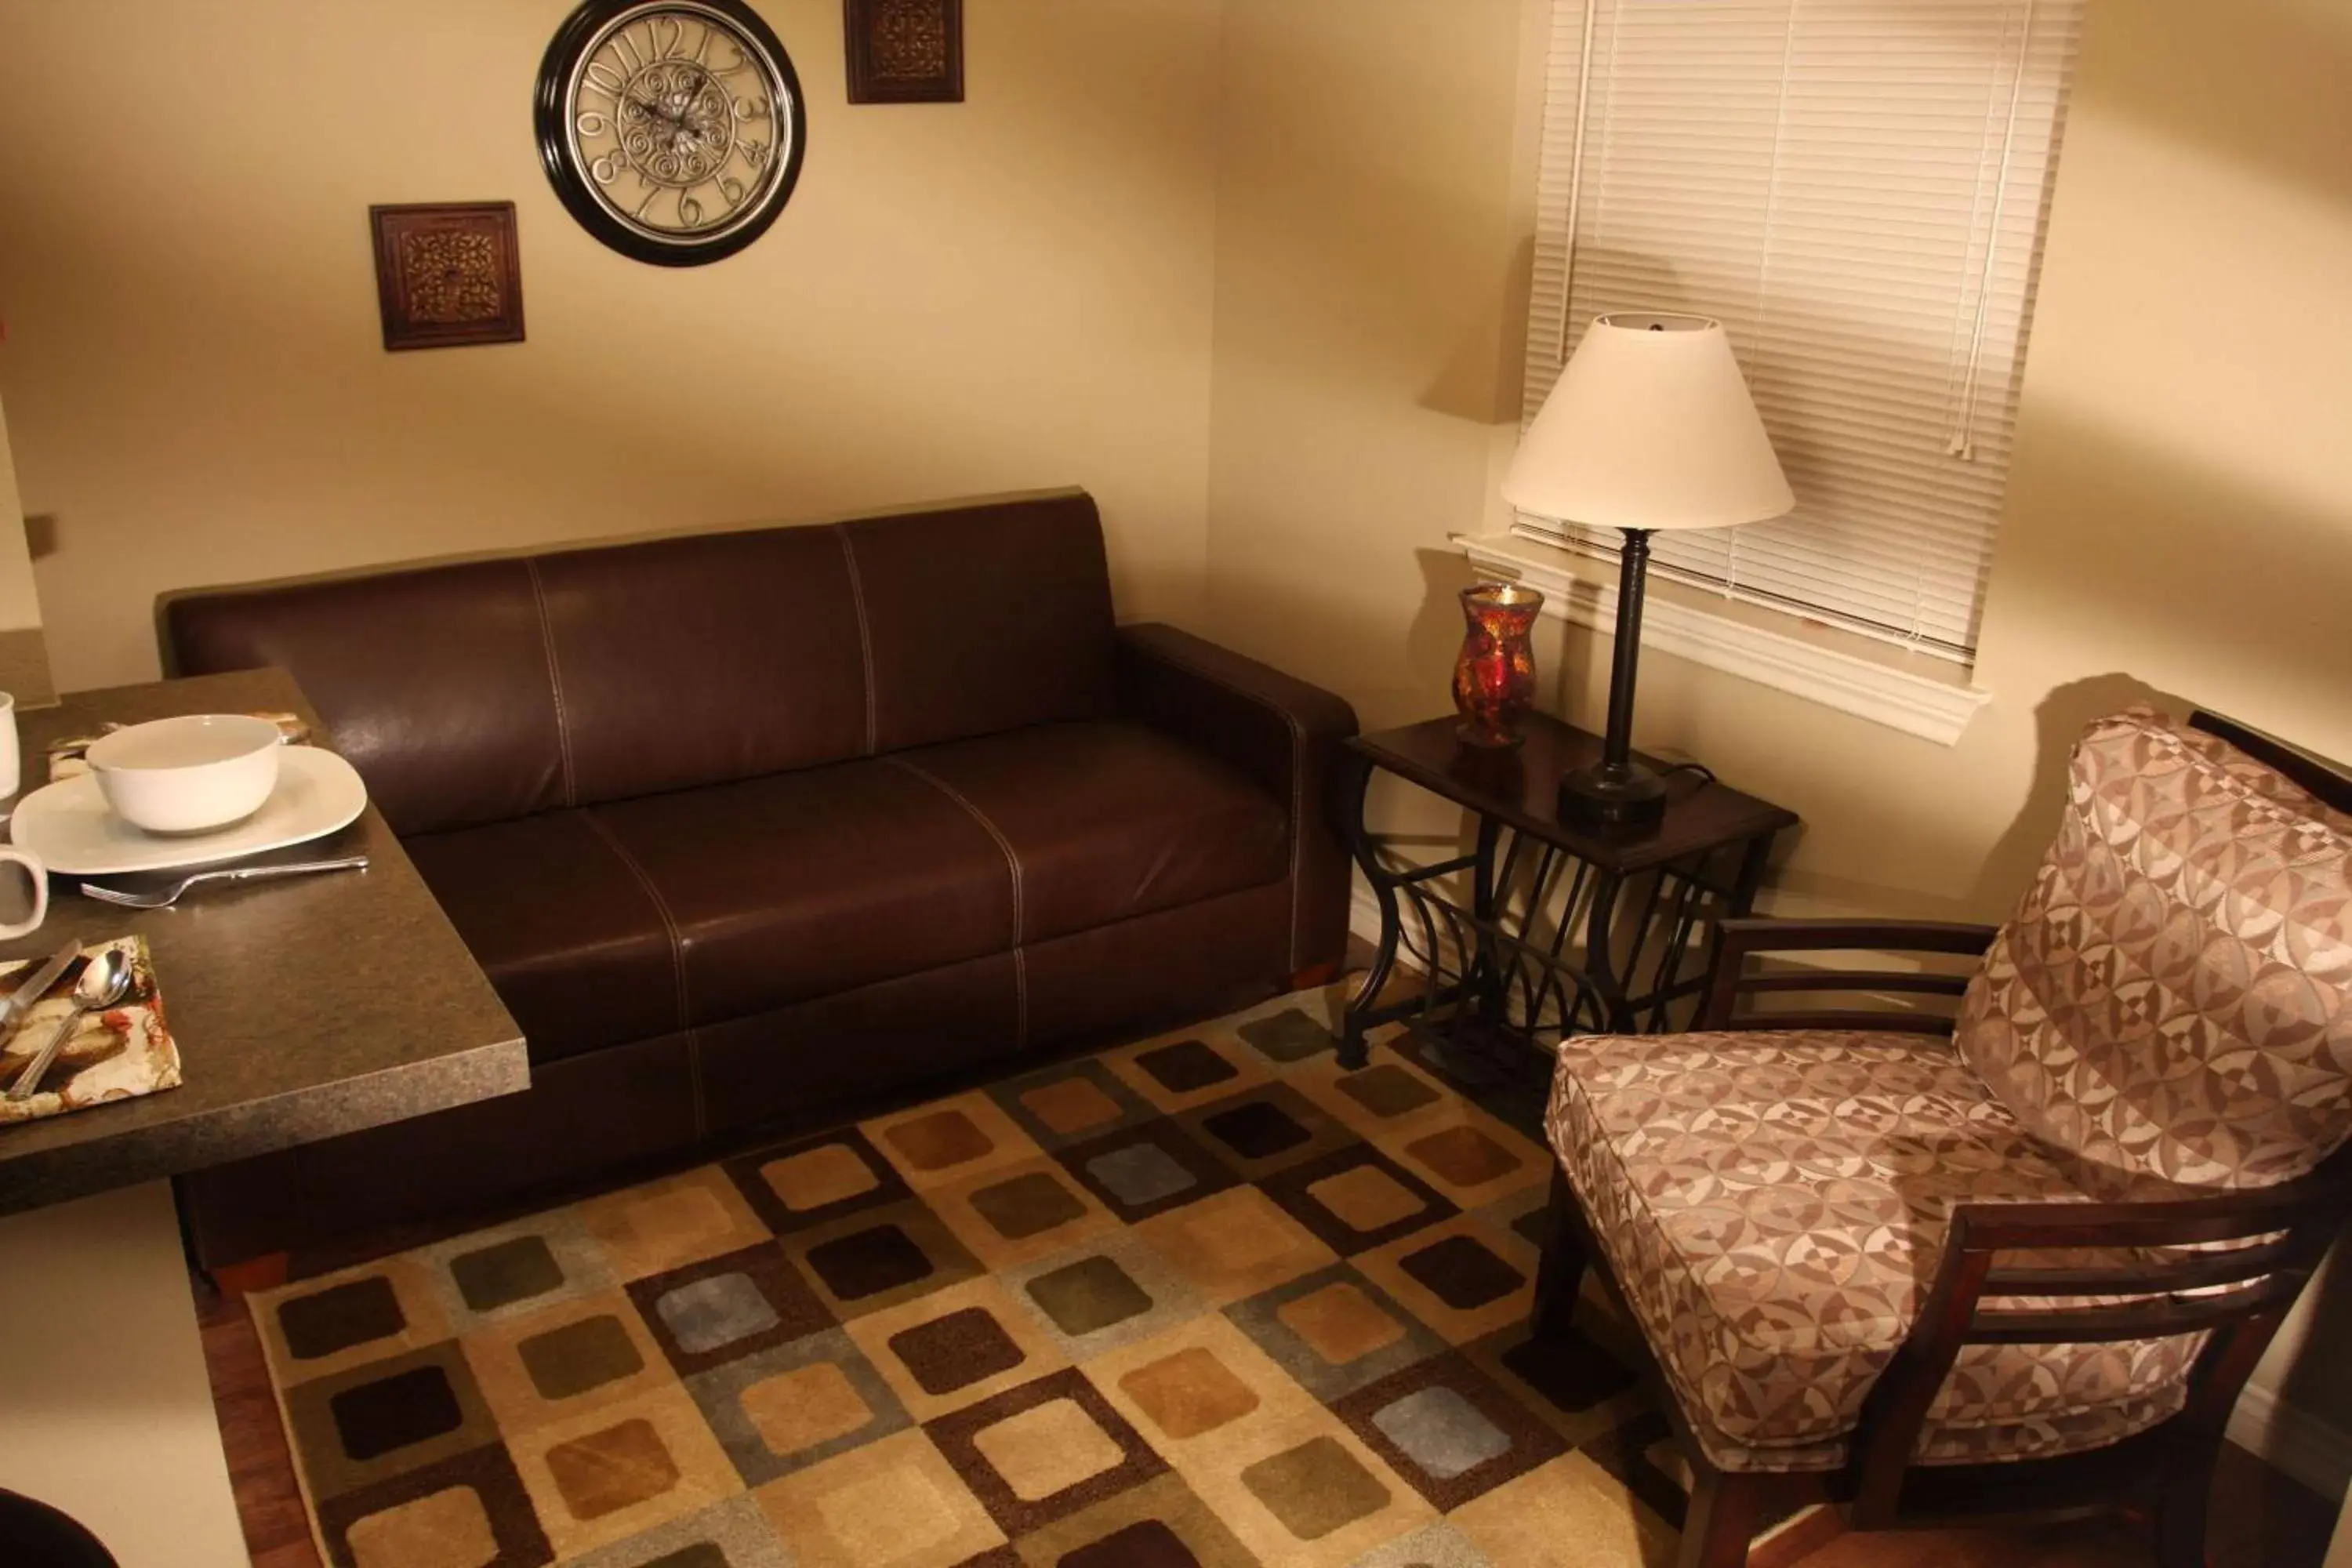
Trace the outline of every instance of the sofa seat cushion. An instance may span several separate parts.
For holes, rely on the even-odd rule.
[[[1016,877],[1019,941],[1036,942],[1283,879],[1291,869],[1287,806],[1230,765],[1153,730],[1124,720],[1051,724],[896,753],[889,761],[940,787],[997,837]]]
[[[716,1023],[1009,949],[1013,943],[1013,884],[1004,856],[987,829],[938,786],[886,761],[869,759],[594,806],[589,816],[657,900],[676,937],[682,1006],[690,1026]]]
[[[407,838],[413,858],[543,1061],[677,1030],[717,1024],[1284,879],[1289,858],[1286,810],[1237,771],[1146,728],[1120,721],[1046,725],[911,752]]]
[[[1940,1260],[1951,1213],[1959,1203],[2087,1201],[2080,1167],[2035,1142],[1967,1068],[1951,1041],[1904,1034],[1788,1031],[1570,1039],[1562,1046],[1548,1120],[1548,1133],[1628,1301],[1709,1458],[1727,1470],[1829,1469],[1842,1464],[1864,1399],[1909,1332]],[[2202,1333],[2105,1345],[1968,1344],[1929,1413],[1916,1458],[1938,1464],[2063,1452],[2107,1445],[2178,1411]],[[2101,1184],[2102,1197],[2134,1195]]]
[[[675,1031],[682,1026],[670,942],[659,909],[636,875],[581,811],[558,811],[468,828],[407,837],[404,847],[526,1036],[531,1060],[542,1063]]]

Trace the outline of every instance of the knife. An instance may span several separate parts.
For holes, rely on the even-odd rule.
[[[69,940],[36,970],[27,980],[0,1004],[0,1046],[4,1046],[20,1026],[29,1011],[55,984],[82,950],[79,940]]]

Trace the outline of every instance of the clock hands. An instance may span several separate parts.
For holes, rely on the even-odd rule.
[[[681,119],[665,111],[657,99],[640,99],[631,95],[625,100],[647,117],[659,121],[673,131],[682,128]]]
[[[666,108],[658,97],[642,99],[631,94],[623,100],[635,108],[646,118],[656,122],[656,135],[667,138],[674,151],[683,155],[689,155],[701,150],[707,140],[702,127],[688,122],[687,116],[693,107],[690,98],[684,94],[668,95],[680,105],[676,113]]]
[[[682,116],[669,113],[656,102],[630,96],[626,101],[639,110],[646,118],[655,123],[652,133],[659,142],[667,143],[672,155],[681,158],[692,158],[703,150],[703,139],[698,128],[688,125]]]

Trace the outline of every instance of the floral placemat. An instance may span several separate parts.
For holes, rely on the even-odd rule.
[[[150,951],[143,937],[132,935],[87,947],[44,997],[35,1004],[16,1032],[0,1048],[0,1091],[11,1086],[72,1009],[74,986],[88,965],[110,950],[123,952],[131,966],[133,984],[126,1000],[117,1007],[84,1015],[46,1076],[41,1091],[20,1102],[0,1098],[0,1124],[43,1118],[177,1087],[182,1081],[179,1054],[166,1021]],[[0,993],[4,993],[38,961],[31,958],[0,963]]]

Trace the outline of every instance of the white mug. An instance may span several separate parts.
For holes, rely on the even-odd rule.
[[[16,923],[0,923],[0,941],[11,940],[31,934],[42,925],[47,910],[49,890],[47,870],[42,861],[30,851],[11,846],[0,846],[0,866],[14,865],[22,867],[30,879],[30,910],[26,918]]]
[[[21,762],[15,706],[13,695],[0,691],[0,796],[15,795],[18,791],[21,784]]]

